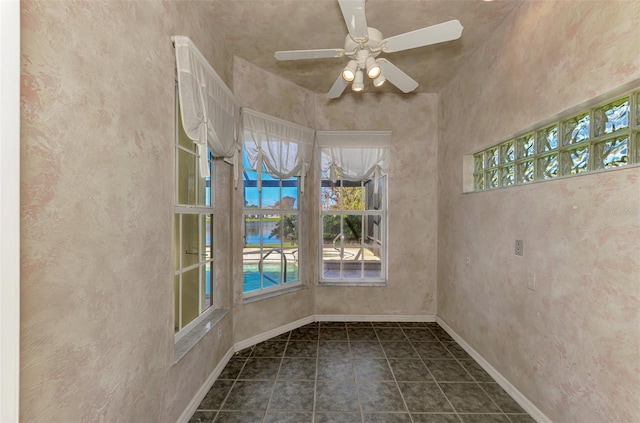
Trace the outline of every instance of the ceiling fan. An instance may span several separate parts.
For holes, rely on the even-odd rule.
[[[336,98],[340,96],[348,84],[352,81],[352,88],[355,92],[364,90],[364,82],[363,73],[366,73],[376,87],[380,86],[387,80],[405,93],[411,92],[417,88],[418,83],[400,69],[384,58],[375,58],[381,53],[392,53],[453,40],[460,38],[463,28],[458,20],[453,20],[401,34],[388,38],[384,38],[379,30],[367,26],[365,11],[365,0],[338,0],[345,21],[348,29],[344,48],[281,51],[277,51],[274,56],[278,61],[332,58],[349,57],[350,60],[327,94],[329,98]]]

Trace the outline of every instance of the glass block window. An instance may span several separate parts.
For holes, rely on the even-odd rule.
[[[579,113],[565,114],[558,121],[488,148],[474,154],[473,169],[474,190],[479,191],[529,183],[535,181],[550,180],[559,177],[564,177],[640,164],[640,91],[637,90],[614,98]]]
[[[628,165],[628,152],[629,138],[627,137],[614,138],[612,139],[594,144],[594,169],[606,169]]]
[[[590,113],[584,113],[584,114],[571,118],[562,122],[562,147],[566,146],[570,144],[575,144],[589,139],[590,123]]]
[[[517,164],[517,183],[521,184],[524,183],[530,182],[534,180],[534,163],[531,159],[526,161],[523,161]]]
[[[537,148],[537,153],[543,153],[557,149],[558,143],[558,126],[554,124],[554,126],[541,130],[537,132],[535,141]]]
[[[535,138],[534,134],[530,134],[520,138],[516,141],[517,151],[517,155],[518,159],[528,158],[534,155],[534,144]]]
[[[478,154],[474,156],[474,173],[482,172],[484,168],[483,156],[482,154]]]
[[[500,164],[507,164],[513,162],[515,158],[515,150],[513,141],[509,141],[500,146]]]
[[[497,166],[499,162],[499,149],[500,148],[497,147],[490,149],[485,153],[485,167],[488,169],[493,168]]]
[[[481,190],[483,190],[485,186],[485,177],[484,173],[474,174],[474,188],[476,191]]]
[[[513,185],[515,182],[515,166],[513,165],[509,165],[511,166],[506,166],[501,168],[500,172],[501,178],[501,186],[506,186]]]
[[[553,154],[544,156],[537,159],[537,168],[538,172],[537,175],[537,179],[550,179],[555,178],[558,174],[558,158],[557,154]]]
[[[487,179],[486,186],[488,188],[497,188],[500,186],[499,183],[498,170],[493,169],[495,170],[490,170],[487,175]]]
[[[583,145],[573,149],[566,150],[561,153],[562,171],[562,175],[572,175],[588,171],[588,145]]]
[[[604,106],[598,108],[594,110],[594,136],[596,137],[613,133],[622,129],[628,128],[629,124],[629,105],[630,107],[629,97],[625,97]]]

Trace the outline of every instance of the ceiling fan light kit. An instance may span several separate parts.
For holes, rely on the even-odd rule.
[[[381,68],[380,67],[372,56],[368,56],[365,63],[366,63],[367,74],[370,79],[374,79],[379,76],[381,72]]]
[[[379,87],[383,85],[386,80],[385,76],[380,73],[378,77],[377,77],[373,80],[373,84],[375,87]]]
[[[362,70],[358,69],[355,74],[355,78],[352,84],[352,90],[358,92],[363,91],[364,89],[363,74]]]
[[[358,68],[357,62],[354,60],[350,60],[344,69],[342,73],[342,76],[344,80],[350,82],[354,80],[356,71]]]
[[[297,60],[346,57],[351,58],[328,93],[328,98],[337,98],[342,94],[348,83],[352,81],[352,90],[358,92],[364,90],[363,71],[366,71],[368,77],[373,80],[373,85],[378,88],[387,80],[405,93],[411,92],[418,87],[418,83],[400,69],[384,58],[375,59],[381,53],[391,53],[430,45],[457,39],[461,37],[463,28],[458,20],[453,20],[401,34],[385,39],[379,30],[367,26],[365,11],[365,0],[338,0],[348,31],[345,41],[344,49],[326,49],[279,51],[274,54],[275,60]]]

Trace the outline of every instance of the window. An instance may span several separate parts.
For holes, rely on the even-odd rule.
[[[322,282],[384,282],[386,278],[385,246],[386,242],[384,195],[387,177],[382,177],[377,180],[378,188],[376,193],[374,179],[350,181],[339,178],[332,182],[327,173],[322,173],[321,204]]]
[[[387,219],[386,206],[387,180],[386,176],[389,159],[391,132],[351,131],[317,131],[317,139],[320,155],[321,178],[320,199],[320,262],[321,271],[320,282],[326,284],[358,284],[385,285],[387,277]]]
[[[243,219],[244,223],[243,268],[243,292],[249,296],[277,290],[286,286],[289,287],[300,283],[299,270],[299,177],[293,177],[282,179],[269,176],[263,164],[260,174],[249,165],[245,148],[243,148],[243,182],[244,210]]]
[[[243,112],[243,135],[242,154],[244,213],[243,250],[243,293],[246,298],[270,293],[301,284],[299,268],[300,218],[300,202],[305,176],[310,166],[315,132],[311,129],[245,108]]]
[[[213,157],[235,161],[238,152],[237,133],[241,106],[231,91],[188,37],[182,36],[172,36],[176,57],[177,84],[176,95],[175,174],[174,241],[175,338],[176,344],[199,323],[214,316],[213,279],[214,204],[213,191]],[[183,355],[191,344],[201,338],[197,336],[190,336],[174,352],[177,357]],[[213,325],[204,325],[208,331]]]
[[[182,330],[190,324],[194,325],[198,317],[212,306],[213,270],[212,244],[213,240],[213,202],[212,177],[203,175],[198,152],[198,146],[186,135],[180,117],[178,104],[176,108],[175,181],[174,233],[174,261],[175,265],[174,282],[174,299],[175,303],[174,328],[176,333]],[[210,151],[207,149],[209,175],[212,175],[213,165]]]
[[[640,91],[635,91],[606,101],[596,106],[577,113],[565,113],[560,120],[479,152],[473,155],[473,190],[478,191],[511,186],[592,172],[624,167],[630,164],[640,164]]]

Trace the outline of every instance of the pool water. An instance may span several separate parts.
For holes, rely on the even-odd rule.
[[[267,288],[295,281],[299,280],[297,265],[291,264],[287,266],[286,276],[286,280],[282,282],[282,276],[279,265],[272,265],[266,264],[263,268],[263,284],[262,289]],[[260,289],[260,274],[257,265],[249,264],[245,264],[243,271],[243,292],[248,292]]]
[[[260,274],[256,265],[244,265],[243,274],[243,292],[248,292],[260,289]],[[264,280],[263,283],[263,288],[268,288],[273,286],[282,285],[281,274],[278,265],[265,265],[263,269]],[[299,277],[297,265],[289,265],[287,268],[286,283],[297,281]],[[208,284],[206,286],[206,292],[207,298],[210,294],[210,288]],[[208,268],[205,273],[208,281],[210,271]]]

